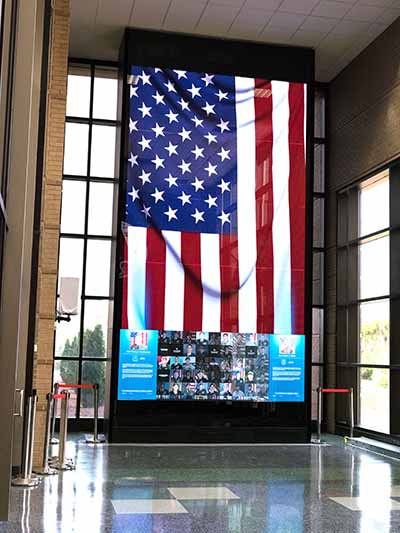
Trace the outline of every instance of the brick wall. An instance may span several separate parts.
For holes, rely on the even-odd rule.
[[[33,386],[38,390],[38,408],[36,426],[34,460],[35,465],[40,464],[43,447],[45,419],[46,415],[46,394],[51,390],[54,346],[56,293],[57,285],[58,248],[60,225],[60,208],[61,204],[66,102],[69,37],[69,0],[55,0],[52,15],[48,83],[46,129],[44,161],[41,220],[36,319],[36,341],[37,349],[34,360]]]
[[[328,198],[327,223],[328,229],[326,262],[327,266],[327,345],[326,362],[327,382],[329,386],[340,385],[336,379],[336,194],[339,189],[361,178],[400,157],[400,19],[398,19],[364,51],[330,84],[329,147]],[[333,431],[335,417],[333,397],[328,399],[328,415],[329,429]]]

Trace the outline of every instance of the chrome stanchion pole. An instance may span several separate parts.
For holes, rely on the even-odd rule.
[[[101,443],[104,441],[99,438],[98,431],[98,422],[99,400],[99,384],[94,384],[93,386],[94,404],[94,430],[93,437],[91,438],[86,438],[86,443],[96,444]]]
[[[318,397],[317,404],[317,411],[318,409],[317,418],[317,442],[321,444],[321,434],[322,414],[322,391],[321,387],[318,387],[317,390]]]
[[[69,470],[73,467],[71,464],[66,462],[65,454],[66,452],[67,435],[68,417],[68,407],[70,395],[70,392],[65,390],[61,392],[64,396],[61,401],[61,414],[60,418],[59,447],[58,458],[57,462],[53,466],[58,470]]]
[[[354,430],[354,399],[353,388],[350,388],[349,399],[350,420],[350,438],[353,438]]]
[[[50,444],[57,444],[59,443],[59,439],[55,438],[55,434],[56,414],[57,400],[54,400],[53,403],[52,412],[51,433],[50,440]],[[54,383],[54,394],[55,396],[58,392],[58,383]]]
[[[57,471],[49,466],[49,454],[50,438],[52,419],[52,413],[54,405],[55,400],[52,393],[48,393],[46,397],[47,399],[46,425],[45,430],[45,434],[42,465],[41,468],[35,469],[35,473],[43,475],[53,475],[57,473]]]
[[[32,478],[32,462],[33,458],[34,436],[35,420],[36,416],[37,398],[36,390],[33,390],[31,395],[28,400],[25,424],[25,445],[22,468],[22,475],[12,480],[12,486],[33,487],[39,485],[39,477]]]

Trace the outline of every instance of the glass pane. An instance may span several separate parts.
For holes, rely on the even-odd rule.
[[[109,300],[85,300],[85,307],[84,330],[83,353],[83,357],[105,357],[106,354],[108,326]]]
[[[67,116],[82,117],[89,118],[90,102],[90,87],[91,83],[90,72],[90,67],[82,65],[82,66],[74,65],[69,68],[67,92],[67,111],[66,109]]]
[[[71,322],[61,322],[56,324],[55,345],[55,355],[58,357],[79,357],[79,343],[80,321],[80,315],[71,316]]]
[[[390,350],[389,346],[390,332],[389,326],[390,306],[389,300],[380,301],[360,304],[360,362],[363,364],[371,364],[388,365],[390,361]]]
[[[325,190],[325,146],[321,144],[316,144],[314,147],[314,192],[323,193]]]
[[[323,92],[317,90],[315,93],[315,137],[321,138],[325,138],[325,97]]]
[[[390,433],[390,416],[389,387],[389,369],[365,368],[359,369],[360,377],[360,426],[364,428],[384,433]]]
[[[85,124],[66,123],[65,134],[64,165],[64,174],[69,175],[76,175],[87,176],[88,143],[88,138],[89,126]]]
[[[389,180],[388,173],[386,170],[382,175],[381,179],[361,188],[360,193],[360,236],[367,235],[389,227]]]
[[[313,255],[313,305],[324,305],[324,252],[314,252]]]
[[[114,185],[111,183],[100,183],[92,182],[90,185],[89,210],[88,217],[88,233],[94,235],[112,235],[113,208],[113,201]]]
[[[117,106],[118,86],[117,73],[116,69],[96,68],[95,71],[93,108],[93,118],[102,119],[116,120],[117,116]]]
[[[108,296],[110,288],[110,272],[111,250],[111,241],[93,240],[89,240],[87,244],[86,286],[85,294],[91,296]]]
[[[314,205],[313,207],[314,211],[313,234],[313,247],[324,247],[324,199],[320,198],[316,198],[314,201]]]
[[[82,383],[99,384],[99,418],[104,418],[104,400],[105,380],[106,362],[84,361],[82,364]],[[90,389],[86,390],[82,389],[81,395],[80,416],[83,418],[94,417],[94,391]]]
[[[59,279],[62,277],[74,277],[82,279],[83,267],[83,246],[84,242],[83,239],[77,238],[60,238],[59,265]]]
[[[369,298],[388,295],[390,291],[390,248],[389,235],[360,245],[359,250],[360,272],[360,283],[359,294],[361,299]]]
[[[318,400],[316,389],[322,386],[322,378],[321,380],[323,370],[323,366],[312,366],[312,420],[317,420],[317,416],[318,416],[317,412],[318,406],[317,404]]]
[[[81,181],[74,181],[64,180],[62,190],[61,230],[62,233],[77,233],[84,234],[85,216],[86,188],[86,183]]]
[[[115,162],[116,140],[116,128],[112,126],[104,126],[94,125],[92,131],[91,169],[91,176],[96,177],[106,177],[111,178],[115,177]]]
[[[313,308],[312,311],[312,362],[323,362],[323,323],[324,313],[323,309],[319,309]]]
[[[78,361],[64,360],[56,360],[54,367],[53,383],[78,383]],[[70,398],[69,402],[68,407],[69,418],[76,418],[77,396],[77,391],[74,389],[69,389],[70,394]],[[61,400],[57,400],[57,416],[60,416]]]

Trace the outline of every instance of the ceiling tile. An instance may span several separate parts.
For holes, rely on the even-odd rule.
[[[196,0],[196,2],[190,3],[186,0],[172,0],[171,5],[164,23],[164,28],[172,31],[193,32],[204,10],[206,5],[205,1]]]
[[[277,43],[287,44],[295,32],[289,28],[285,28],[271,27],[267,26],[264,30],[260,36],[264,42]]]
[[[94,24],[97,11],[98,0],[87,0],[84,2],[76,1],[72,2],[70,7],[71,11],[71,22],[76,20],[78,24]]]
[[[277,10],[282,2],[282,0],[246,0],[245,5],[244,3],[244,8],[257,8],[269,10]]]
[[[310,47],[314,48],[318,46],[318,45],[326,35],[325,33],[316,31],[302,30],[298,29],[291,39],[291,44],[302,46]]]
[[[398,0],[359,0],[359,4],[360,4],[368,6],[377,6],[390,7],[395,6],[398,2]]]
[[[341,18],[344,17],[351,7],[351,5],[346,3],[334,1],[321,1],[315,8],[312,13],[313,15],[317,16],[337,18]]]
[[[308,16],[304,22],[301,27],[301,29],[328,32],[332,30],[338,22],[337,19],[313,16]]]
[[[107,0],[99,0],[96,21],[98,23],[111,26],[114,25],[124,25],[130,17],[134,1],[135,0],[115,0],[111,3]]]
[[[353,20],[365,22],[374,22],[381,15],[383,11],[383,7],[369,6],[358,4],[353,6],[347,14],[346,17],[347,20]]]
[[[385,9],[381,15],[377,18],[375,22],[382,23],[389,25],[393,23],[399,16],[400,18],[400,9],[396,9],[390,8],[392,9]]]
[[[355,21],[347,20],[341,20],[332,31],[332,33],[356,37],[358,36],[368,29],[370,23],[364,22]]]
[[[209,33],[213,35],[225,35],[229,29],[239,11],[239,7],[216,5],[208,5],[205,10],[196,28],[197,32],[205,34]]]
[[[131,26],[159,29],[162,27],[164,18],[170,3],[170,0],[152,0],[150,3],[149,0],[135,0],[133,11],[131,16],[130,25]]]
[[[256,39],[261,31],[270,19],[274,12],[272,11],[257,9],[251,9],[249,8],[240,12],[229,31],[229,36],[248,39]]]
[[[298,29],[299,27],[304,21],[306,17],[303,15],[295,13],[289,13],[277,11],[271,18],[269,22],[269,26],[274,26],[282,28],[290,28],[294,30]]]
[[[282,4],[279,6],[279,10],[289,12],[301,14],[310,14],[313,9],[319,2],[319,0],[283,0]]]
[[[237,7],[241,7],[245,2],[245,0],[209,0],[209,4],[212,5],[214,4],[219,5],[225,5]],[[193,3],[195,3],[198,1],[196,0],[197,1]]]

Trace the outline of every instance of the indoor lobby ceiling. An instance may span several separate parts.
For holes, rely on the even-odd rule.
[[[188,0],[71,0],[71,32],[70,55],[75,57],[116,60],[124,27],[134,27],[237,39],[311,47],[316,49],[316,80],[321,81],[330,81],[400,15],[400,0]]]

